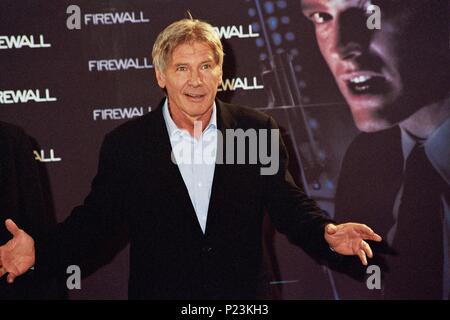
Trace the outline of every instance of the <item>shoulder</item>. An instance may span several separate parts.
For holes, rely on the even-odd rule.
[[[10,138],[8,139],[24,136],[26,135],[24,130],[18,126],[4,122],[0,121],[0,136],[3,138]]]
[[[382,172],[384,177],[387,172],[396,173],[398,168],[402,167],[402,154],[400,130],[397,126],[393,128],[372,133],[361,133],[351,143],[346,151],[341,164],[340,178],[338,179],[342,182],[347,180],[352,181],[356,179],[365,179],[369,176],[379,179]]]
[[[360,157],[366,157],[370,159],[376,159],[387,152],[395,150],[401,150],[401,143],[400,130],[397,126],[392,128],[371,133],[360,133],[351,143],[346,152],[347,156],[352,155],[354,156],[357,155]]]
[[[0,141],[11,145],[15,145],[23,143],[28,136],[27,135],[25,131],[20,127],[15,125],[0,121]]]
[[[105,141],[112,142],[116,144],[122,144],[126,145],[130,144],[135,144],[142,140],[146,138],[151,137],[151,130],[155,128],[155,126],[160,125],[159,122],[163,121],[162,117],[158,109],[137,118],[129,120],[115,128],[109,132],[105,136]]]
[[[223,113],[230,115],[235,122],[237,127],[248,128],[265,128],[275,122],[270,116],[265,113],[250,107],[227,103],[221,101],[217,101]]]

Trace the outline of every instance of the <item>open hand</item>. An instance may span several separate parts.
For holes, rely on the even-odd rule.
[[[10,219],[6,219],[5,224],[8,231],[12,234],[13,238],[4,245],[0,247],[0,277],[1,277],[8,272],[7,281],[9,283],[13,283],[16,277],[21,275],[29,270],[35,264],[35,250],[33,238],[24,231],[18,228],[18,226]]]
[[[357,223],[345,223],[336,225],[332,224],[328,224],[325,228],[325,238],[331,248],[336,252],[343,255],[357,255],[361,261],[363,265],[367,266],[367,257],[371,258],[373,257],[373,253],[369,245],[365,240],[370,240],[379,242],[383,239],[366,225]]]

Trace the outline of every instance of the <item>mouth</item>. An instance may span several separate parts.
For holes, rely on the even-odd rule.
[[[387,92],[389,88],[387,79],[382,75],[377,73],[367,72],[356,72],[342,76],[341,78],[346,84],[348,89],[352,94],[357,96],[362,95],[373,95],[382,94]]]
[[[204,98],[207,95],[203,94],[199,94],[189,93],[184,93],[184,95],[190,99],[196,100],[200,100]]]

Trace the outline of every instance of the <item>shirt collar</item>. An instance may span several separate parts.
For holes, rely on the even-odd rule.
[[[407,131],[400,127],[401,129],[401,137],[402,145],[403,157],[404,163],[412,151],[417,142]]]
[[[425,152],[429,160],[433,166],[446,182],[450,185],[450,134],[450,117],[444,123],[440,125],[424,143]],[[402,129],[401,130],[401,134],[403,155],[405,162],[417,142],[420,143],[420,141],[416,141],[409,133]]]
[[[166,99],[162,108],[163,108],[163,115],[169,135],[169,137],[171,137],[176,134],[186,134],[190,134],[184,129],[179,128],[173,120],[169,112],[168,99]],[[217,119],[216,104],[214,100],[213,104],[213,108],[210,120],[208,124],[205,128],[204,133],[209,130],[212,129],[216,129],[217,127]]]

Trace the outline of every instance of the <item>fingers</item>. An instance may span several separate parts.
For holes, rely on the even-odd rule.
[[[331,235],[336,233],[337,229],[337,226],[331,223],[327,225],[326,226],[326,230],[327,234]]]
[[[374,233],[371,239],[369,239],[377,242],[381,242],[382,241],[382,237],[379,235],[375,233]]]
[[[13,283],[16,277],[16,275],[14,274],[15,273],[9,272],[7,278],[7,282],[11,284]]]
[[[371,249],[369,244],[363,240],[362,240],[360,245],[362,250],[364,251],[367,256],[367,257],[371,258],[373,257],[373,253]]]
[[[368,243],[363,240],[362,240],[360,244],[359,248],[356,253],[364,266],[367,266],[368,264],[367,257],[371,258],[373,257],[373,253]]]
[[[10,272],[9,271],[7,278],[7,282],[11,284],[11,282],[12,284],[17,276],[14,273]],[[6,269],[4,267],[0,267],[0,278],[7,273]]]
[[[357,254],[363,265],[366,266],[368,265],[367,260],[366,254],[365,253],[363,249],[359,249],[357,252]]]
[[[5,225],[7,229],[13,236],[17,236],[20,230],[16,224],[10,219],[8,219],[5,221]]]
[[[364,240],[370,240],[374,241],[379,242],[382,240],[382,237],[374,232],[371,228],[366,225],[362,224],[359,224],[358,226],[358,230],[362,235]]]
[[[13,283],[15,278],[16,278],[16,275],[10,272],[7,277],[7,282],[9,283]],[[5,267],[1,266],[0,269],[0,278],[4,276],[7,272]]]

